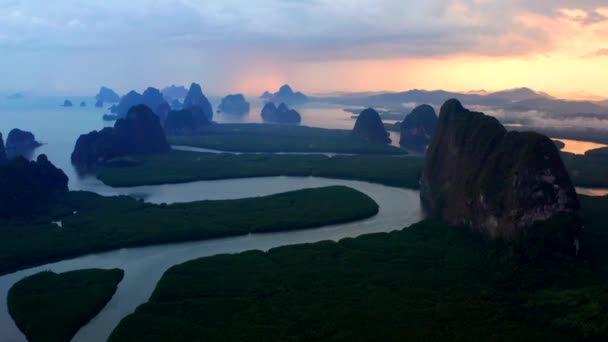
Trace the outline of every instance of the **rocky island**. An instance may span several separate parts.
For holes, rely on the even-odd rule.
[[[35,135],[30,132],[21,130],[15,128],[9,132],[6,142],[6,154],[10,160],[18,156],[22,156],[27,154],[42,144],[35,140]]]
[[[126,118],[117,120],[113,128],[107,127],[99,131],[94,131],[79,137],[76,143],[75,148],[71,156],[72,163],[82,171],[93,169],[98,165],[117,157],[130,155],[151,154],[168,152],[170,148],[157,115],[148,107],[144,105],[136,105],[129,110]]]
[[[80,107],[86,107],[87,105],[85,101],[83,101],[80,103]]]
[[[309,101],[307,96],[300,92],[294,92],[291,87],[287,84],[280,87],[279,91],[273,94],[266,92],[260,97],[268,102],[283,103],[291,106],[296,105],[307,103]]]
[[[272,123],[287,124],[299,124],[301,121],[301,115],[297,111],[288,108],[286,104],[282,103],[277,107],[271,102],[266,104],[263,108],[261,112],[261,116],[264,122]]]
[[[442,106],[435,135],[428,149],[425,165],[421,181],[421,199],[429,217],[440,219],[451,225],[468,226],[487,238],[513,240],[523,236],[529,227],[538,222],[545,221],[559,214],[573,214],[579,207],[579,202],[571,181],[554,143],[548,137],[532,132],[508,132],[495,118],[465,109],[458,100],[448,101]]]
[[[352,135],[372,143],[381,144],[390,144],[391,140],[387,131],[377,111],[369,107],[361,112],[356,121]]]
[[[165,107],[160,106],[166,102],[160,91],[157,88],[149,87],[141,94],[133,90],[128,93],[120,99],[118,105],[110,108],[111,112],[121,117],[125,117],[130,109],[135,106],[143,104],[153,110],[156,115],[162,116],[165,111]],[[158,112],[159,108],[162,112]],[[160,118],[164,120],[164,117]]]
[[[120,96],[115,92],[111,89],[104,86],[102,86],[99,91],[97,95],[95,97],[96,101],[112,103],[115,103],[120,101]]]
[[[433,138],[437,121],[437,116],[434,109],[429,105],[422,105],[417,107],[408,115],[405,118],[400,125],[400,133],[401,131],[400,142],[401,146],[415,149],[424,150]]]
[[[27,217],[33,217],[46,214],[57,198],[68,192],[68,177],[59,169],[49,162],[46,156],[43,154],[38,156],[36,161],[28,161],[20,156],[15,159],[1,164],[0,171],[0,218]]]
[[[104,102],[100,100],[96,100],[95,105],[96,108],[102,108],[104,103],[102,103]]]
[[[73,103],[69,100],[66,99],[63,104],[63,107],[72,107],[73,105]]]
[[[218,108],[223,112],[228,114],[239,115],[243,115],[247,114],[250,110],[250,105],[242,94],[237,94],[233,95],[228,95],[222,99],[221,103]]]
[[[192,83],[190,87],[187,95],[183,103],[183,108],[188,109],[194,107],[199,107],[205,115],[209,121],[213,121],[213,110],[211,104],[207,98],[203,93],[200,85],[196,83]]]

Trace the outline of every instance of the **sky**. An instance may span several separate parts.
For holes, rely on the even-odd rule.
[[[395,91],[411,89],[495,90],[526,86],[556,94],[584,97],[589,93],[608,98],[608,0],[428,0],[422,1],[390,0],[95,0],[0,0],[0,92],[23,91],[44,94],[93,95],[102,84],[123,93],[131,89],[142,90],[148,86],[163,87],[171,84],[186,85],[193,81],[201,83],[204,91],[216,95],[231,93],[259,94],[265,90],[275,90],[285,82],[306,93],[323,93],[345,91]]]

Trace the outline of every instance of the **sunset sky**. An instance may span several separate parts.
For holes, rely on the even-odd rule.
[[[90,0],[72,1],[0,0],[0,91],[26,91],[54,94],[91,94],[102,84],[124,92],[131,89],[141,90],[149,85],[159,87],[198,81],[208,93],[220,95],[230,92],[260,93],[288,82],[295,88],[310,93],[345,91],[407,90],[413,88],[462,91],[476,89],[495,90],[523,86],[560,94],[582,90],[608,98],[608,0],[573,1],[559,0],[429,0],[423,1],[385,0],[225,0],[218,1],[188,0]]]

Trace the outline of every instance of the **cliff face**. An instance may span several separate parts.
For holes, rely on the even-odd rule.
[[[3,138],[2,135],[2,133],[0,133],[0,164],[1,164],[7,161],[7,156]]]
[[[85,171],[113,158],[129,155],[150,154],[168,152],[170,148],[157,115],[144,105],[137,105],[130,109],[126,118],[117,120],[113,128],[107,127],[100,131],[96,131],[80,136],[71,157],[72,163]]]
[[[401,137],[400,138],[400,145],[406,147],[423,150],[431,141],[434,135],[437,122],[437,116],[433,107],[426,105],[422,105],[415,108],[403,121],[400,126]]]
[[[361,112],[355,124],[353,131],[353,135],[360,138],[368,141],[372,143],[383,144],[388,144],[392,142],[387,131],[378,113],[373,108],[368,108]]]
[[[516,239],[525,233],[526,228],[539,221],[545,221],[560,213],[574,213],[579,207],[578,198],[555,145],[549,138],[534,132],[508,132],[495,118],[467,110],[456,100],[449,100],[442,106],[435,135],[427,151],[426,163],[421,180],[421,198],[428,215],[454,225],[466,225],[485,236],[495,239]]]
[[[49,162],[45,155],[39,155],[36,161],[28,161],[21,157],[15,159],[0,165],[0,217],[5,218],[29,216],[33,216],[45,213],[57,198],[68,192],[68,177],[59,169]]]
[[[211,104],[203,93],[200,85],[196,83],[192,83],[183,104],[183,109],[188,109],[194,107],[199,107],[204,114],[207,120],[205,121],[210,121],[213,120],[213,110]],[[204,121],[202,117],[195,117],[195,120],[200,121]]]

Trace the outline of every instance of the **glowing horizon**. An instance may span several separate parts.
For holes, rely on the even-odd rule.
[[[608,98],[608,6],[601,0],[588,0],[575,3],[564,0],[540,0],[536,2],[477,0],[431,0],[424,3],[387,0],[314,0],[299,2],[276,0],[257,0],[247,4],[234,0],[221,1],[165,0],[152,3],[141,0],[129,2],[84,0],[77,9],[69,0],[41,3],[31,0],[21,0],[0,6],[0,71],[4,76],[0,81],[0,92],[26,92],[81,95],[95,92],[99,86],[106,85],[122,93],[132,89],[141,91],[148,86],[188,85],[193,81],[201,83],[206,92],[217,95],[240,92],[254,96],[288,82],[295,89],[308,93],[371,91],[401,91],[412,89],[463,91],[483,89],[489,91],[525,87],[549,93],[561,98],[592,99]]]

